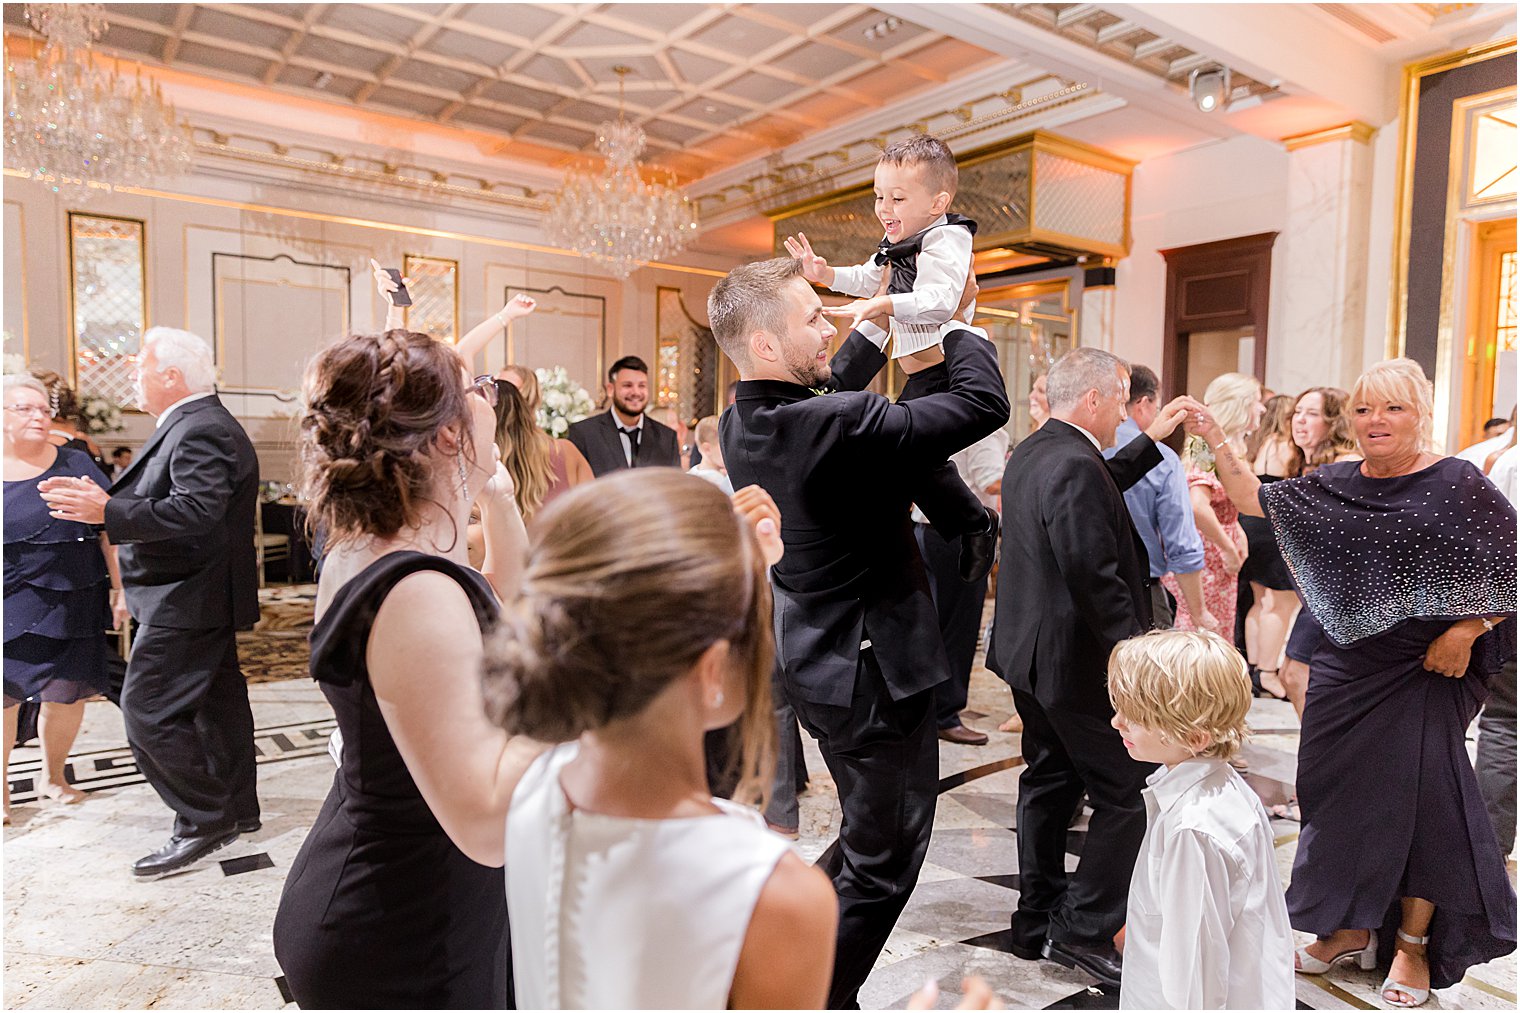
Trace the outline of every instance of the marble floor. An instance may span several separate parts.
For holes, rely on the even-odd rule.
[[[288,1005],[271,945],[272,921],[287,870],[331,783],[333,765],[325,750],[332,714],[313,684],[300,679],[251,686],[258,735],[263,829],[189,872],[152,883],[133,882],[128,865],[163,843],[169,814],[136,772],[114,706],[91,704],[72,761],[72,776],[90,795],[77,807],[36,800],[32,784],[39,760],[36,748],[18,747],[12,757],[13,823],[4,832],[3,1004],[7,1008],[274,1008]],[[1005,953],[1008,919],[1017,897],[1013,817],[1019,769],[1019,736],[994,730],[1009,715],[1010,693],[990,672],[975,671],[967,722],[990,732],[993,741],[982,748],[941,743],[942,790],[928,859],[918,887],[861,997],[866,1008],[901,1008],[928,977],[940,980],[942,1008],[956,1004],[961,975],[973,973],[986,977],[1009,1008],[1117,1009],[1118,997],[1094,986],[1092,979],[1048,962],[1025,962]],[[1293,779],[1298,727],[1287,704],[1258,699],[1251,714],[1256,735],[1247,752],[1252,783],[1269,803],[1281,800]],[[1516,961],[1513,955],[1472,970],[1465,981],[1432,997],[1432,1008],[1516,1008]],[[802,798],[802,836],[796,847],[809,860],[822,853],[837,833],[836,799],[816,748],[806,743],[812,786]],[[1374,974],[1338,970],[1324,977],[1298,978],[1301,1009],[1380,1008]],[[1275,820],[1280,871],[1286,882],[1296,844],[1298,825]],[[1072,862],[1081,851],[1085,822],[1071,834]]]

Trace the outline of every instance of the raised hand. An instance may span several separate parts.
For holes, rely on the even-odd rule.
[[[371,257],[370,261],[379,294],[388,304],[393,306],[391,295],[399,289],[398,284],[389,274],[375,259]],[[411,279],[403,278],[401,284],[408,284]]]
[[[37,484],[39,491],[54,518],[89,524],[104,524],[105,507],[110,498],[109,494],[90,478],[54,477]]]
[[[1201,437],[1211,446],[1215,445],[1223,438],[1217,423],[1207,407],[1198,403],[1195,408],[1191,409],[1186,420],[1186,430],[1189,434]]]
[[[510,321],[524,317],[532,313],[538,307],[535,299],[523,293],[518,293],[512,297],[498,313],[498,318],[505,324]]]
[[[1188,395],[1179,395],[1159,411],[1156,418],[1145,433],[1155,442],[1161,442],[1171,435],[1178,425],[1191,413],[1202,411],[1206,412],[1204,406]]]
[[[825,259],[815,254],[805,234],[799,232],[796,237],[788,237],[784,239],[784,246],[789,255],[801,261],[804,278],[811,283],[832,287],[834,279],[834,272]]]

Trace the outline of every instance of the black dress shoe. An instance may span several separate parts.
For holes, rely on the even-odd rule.
[[[1015,941],[1010,941],[1009,952],[1019,959],[1030,961],[1036,961],[1042,958],[1042,944],[1038,943],[1027,946]]]
[[[1087,944],[1047,940],[1042,951],[1044,957],[1064,966],[1084,971],[1104,985],[1116,988],[1120,986],[1122,970],[1122,957],[1112,944]]]
[[[153,879],[186,869],[200,860],[237,840],[239,832],[236,827],[204,835],[186,837],[172,836],[163,848],[133,863],[133,875],[140,879]]]
[[[260,819],[256,817],[255,818],[241,819],[237,821],[237,829],[240,834],[251,834],[256,833],[260,830],[262,825]]]
[[[999,514],[991,508],[985,508],[988,519],[988,527],[980,533],[963,535],[958,567],[960,577],[964,582],[973,583],[985,579],[992,567],[995,558],[1000,525]]]

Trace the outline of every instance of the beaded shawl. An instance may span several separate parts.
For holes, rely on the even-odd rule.
[[[1325,465],[1306,476],[1263,485],[1258,495],[1306,605],[1333,642],[1343,647],[1382,633],[1409,619],[1458,619],[1515,613],[1517,589],[1515,508],[1472,464],[1448,457],[1414,474],[1378,480],[1362,475],[1360,461]]]

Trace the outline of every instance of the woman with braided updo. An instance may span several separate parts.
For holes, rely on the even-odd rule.
[[[488,376],[472,382],[454,349],[424,334],[395,330],[343,339],[319,355],[307,374],[300,443],[304,490],[312,523],[324,532],[329,547],[319,583],[310,670],[336,713],[341,756],[333,787],[289,874],[274,926],[275,953],[301,1008],[499,1008],[511,1004],[506,912],[501,886],[502,824],[512,787],[536,749],[493,726],[481,711],[479,674],[484,632],[516,590],[527,541],[510,478],[495,456],[494,384]],[[466,528],[473,504],[480,509],[485,545],[483,573],[466,563]]]

